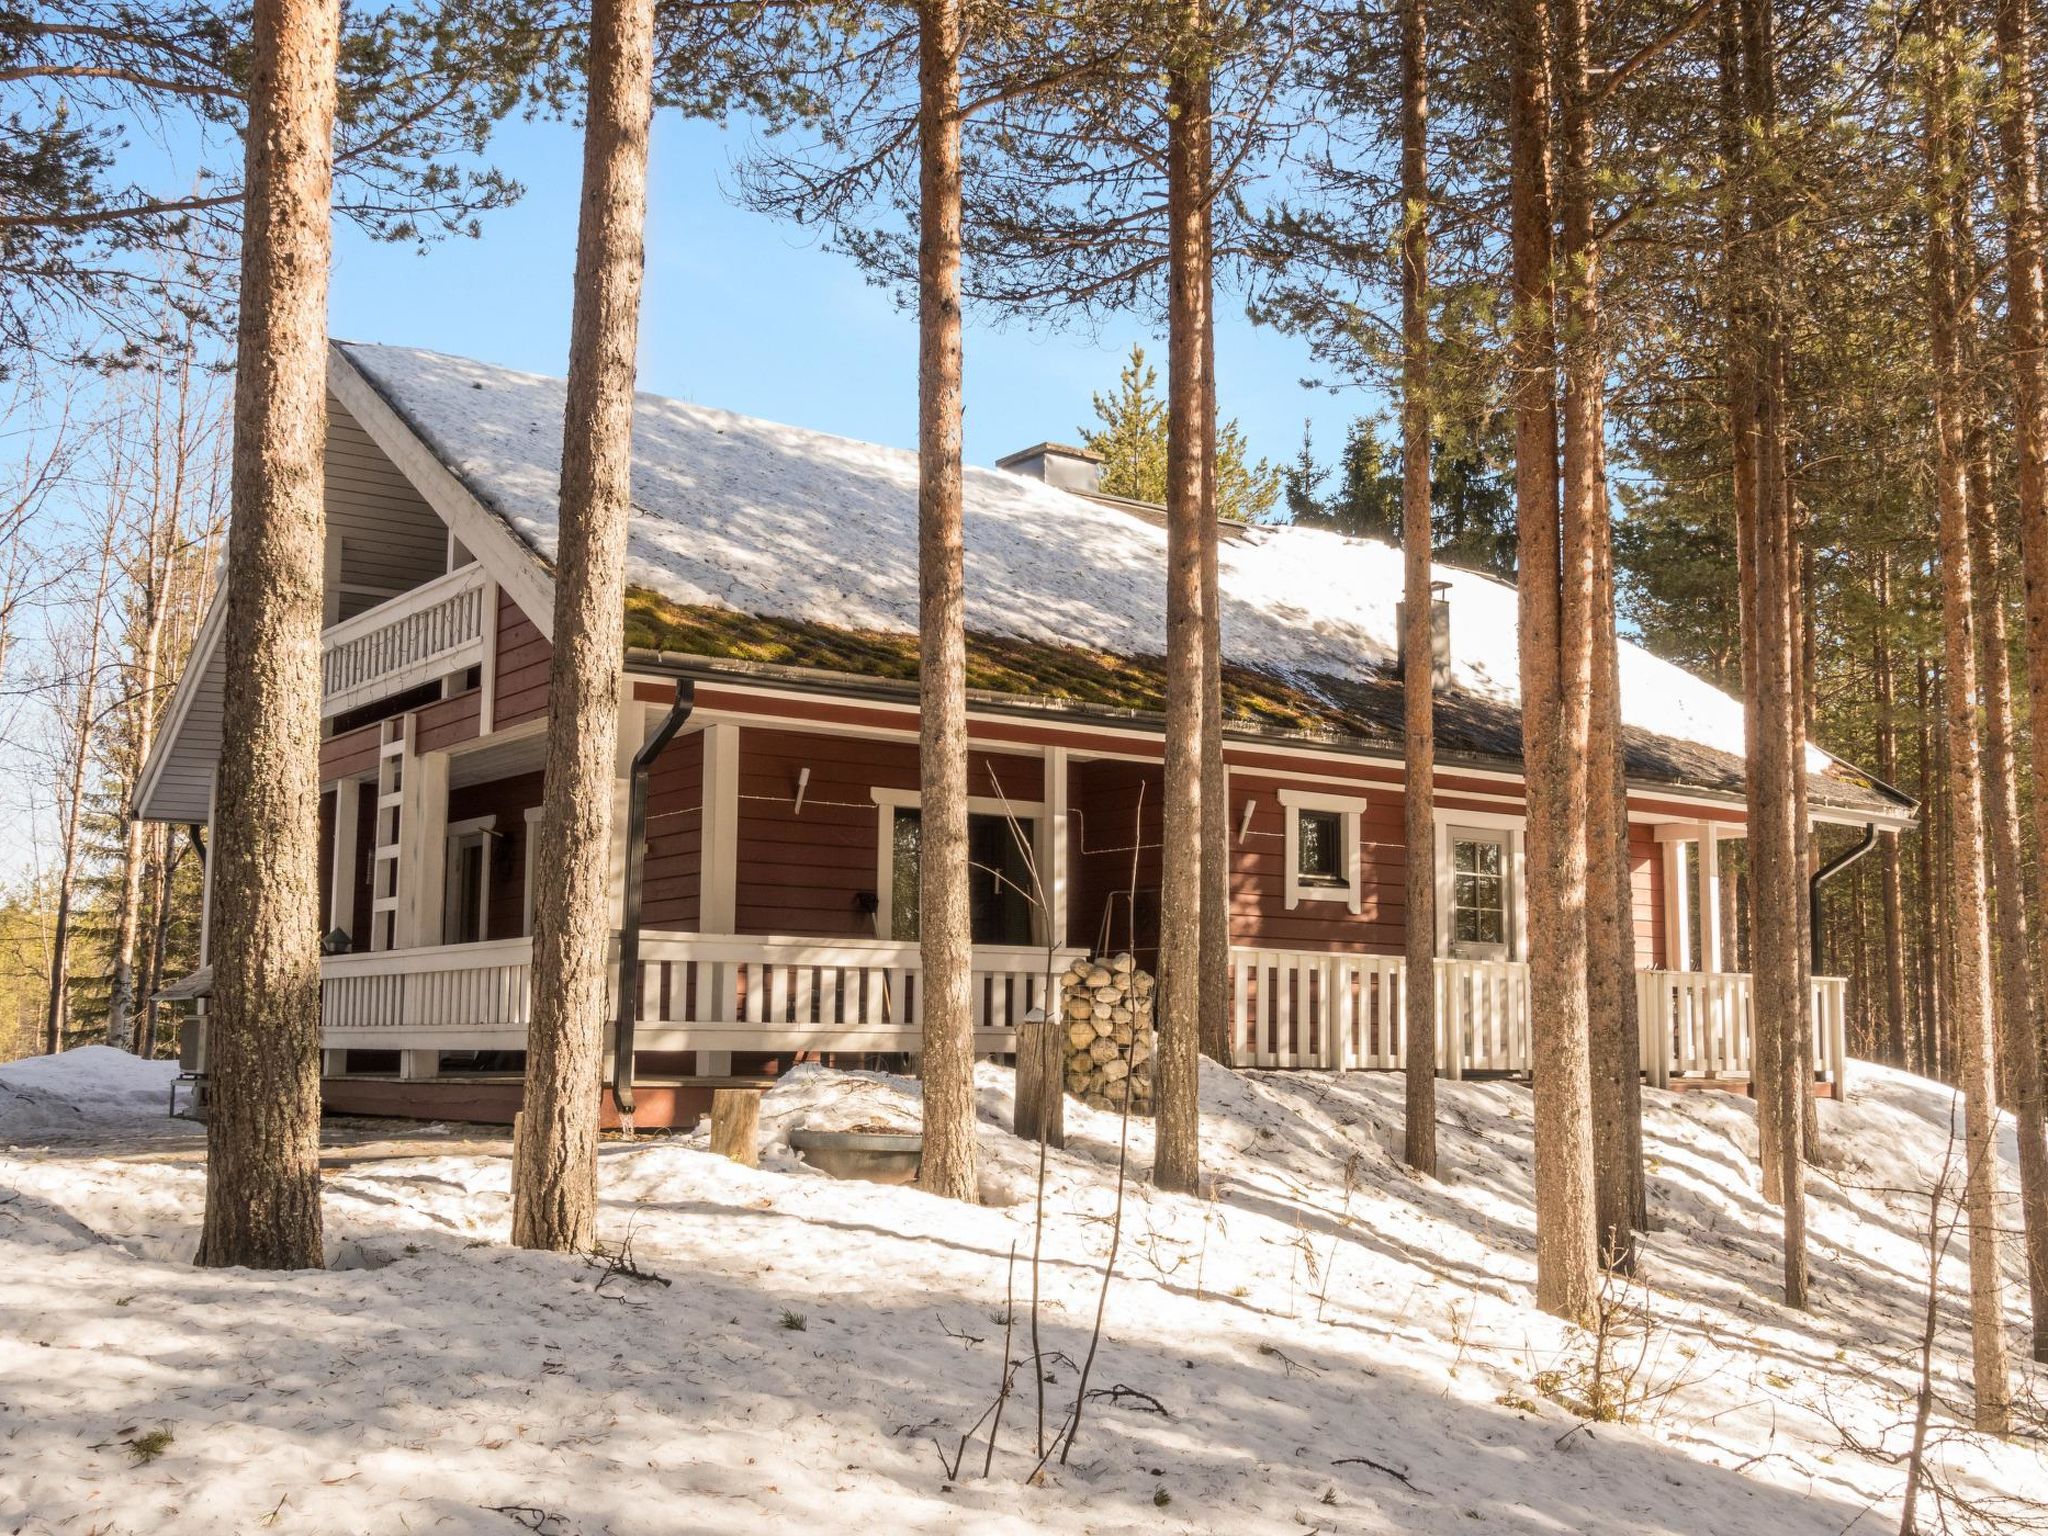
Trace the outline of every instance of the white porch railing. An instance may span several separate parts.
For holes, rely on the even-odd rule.
[[[1405,1065],[1405,960],[1397,956],[1233,949],[1231,995],[1236,1056],[1242,1065],[1267,1068],[1388,1069]],[[1745,1078],[1749,1073],[1753,1031],[1750,978],[1747,974],[1646,971],[1636,975],[1644,1070],[1652,1084],[1666,1086],[1674,1077]],[[1453,1078],[1472,1072],[1526,1072],[1529,1067],[1529,980],[1525,962],[1439,958],[1435,963],[1436,1058]],[[1828,1081],[1842,1083],[1846,1057],[1846,985],[1842,978],[1816,977],[1814,985],[1814,1060]]]
[[[643,933],[636,1046],[641,1050],[914,1052],[919,1042],[921,974],[916,943]],[[330,1048],[478,1050],[523,1048],[531,1008],[531,941],[520,939],[329,957],[323,961],[323,1043]],[[1399,957],[1235,948],[1230,975],[1235,1052],[1240,1065],[1265,1068],[1398,1069],[1405,1065],[1405,962]],[[1753,1034],[1751,978],[1740,974],[1646,971],[1636,975],[1644,1069],[1650,1083],[1748,1077]],[[1436,960],[1436,1057],[1449,1075],[1529,1070],[1528,967],[1519,961]],[[973,955],[976,1051],[1010,1051],[1017,1022],[1043,1002],[1047,956],[1034,948],[982,946]],[[1846,983],[1839,977],[1814,978],[1814,1060],[1827,1081],[1842,1083],[1846,1059]],[[1055,955],[1054,982],[1074,953]]]
[[[919,1043],[921,973],[916,943],[647,932],[641,938],[637,1050],[757,1050],[914,1051]],[[330,1048],[478,1050],[523,1048],[530,1014],[531,940],[521,939],[330,957],[323,961],[323,1044]],[[1013,1049],[1015,1024],[1043,1000],[1047,957],[1041,949],[982,946],[973,954],[976,1050],[999,1053]],[[1064,949],[1055,956],[1053,984],[1076,952]]]
[[[486,622],[484,597],[488,578],[480,565],[473,563],[410,590],[323,631],[322,675],[323,717],[328,717],[466,668],[481,660]]]

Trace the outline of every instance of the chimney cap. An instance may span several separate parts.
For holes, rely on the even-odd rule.
[[[1030,460],[1051,457],[1069,458],[1092,464],[1103,463],[1102,455],[1084,447],[1047,440],[1013,452],[997,460],[997,467],[1007,469]]]
[[[999,469],[1045,483],[1061,490],[1092,495],[1099,491],[1102,456],[1084,447],[1047,441],[1011,453],[996,461]]]

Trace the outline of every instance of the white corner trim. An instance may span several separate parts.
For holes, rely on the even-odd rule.
[[[1303,900],[1344,901],[1353,915],[1362,912],[1362,886],[1360,814],[1369,802],[1362,796],[1347,796],[1281,787],[1276,793],[1283,810],[1285,898],[1286,910],[1294,910]],[[1299,870],[1299,811],[1338,813],[1343,830],[1343,856],[1347,882],[1341,886],[1325,886],[1302,883]]]

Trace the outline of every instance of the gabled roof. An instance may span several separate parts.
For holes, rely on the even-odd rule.
[[[632,520],[628,542],[629,642],[649,650],[884,678],[914,677],[917,600],[915,454],[645,394],[636,398]],[[1116,506],[995,469],[965,471],[967,620],[980,683],[997,692],[1155,712],[1163,699],[1157,662],[1164,650],[1164,531]],[[1256,527],[1224,543],[1220,556],[1225,654],[1236,721],[1399,749],[1400,686],[1394,670],[1402,555],[1387,543],[1292,527]],[[335,351],[460,485],[545,565],[556,553],[563,381],[416,349],[338,342]],[[1720,794],[1741,792],[1743,711],[1737,699],[1627,642],[1620,662],[1628,769],[1635,780]],[[1438,705],[1441,744],[1452,755],[1520,762],[1516,591],[1484,573],[1439,566],[1451,611],[1451,680]],[[1816,805],[1898,818],[1912,802],[1849,765],[1810,747],[1811,792]]]

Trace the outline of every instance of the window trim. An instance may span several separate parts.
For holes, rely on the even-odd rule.
[[[1441,958],[1455,958],[1452,939],[1452,905],[1454,890],[1450,844],[1454,829],[1504,834],[1507,858],[1505,893],[1507,909],[1505,960],[1525,961],[1528,953],[1526,885],[1525,816],[1521,814],[1437,806],[1433,808],[1435,827],[1434,852],[1436,901],[1435,906],[1435,953]]]
[[[894,840],[893,819],[897,809],[921,810],[922,795],[920,790],[870,786],[870,796],[877,808],[875,936],[888,941],[893,933]],[[968,815],[1006,816],[1033,823],[1034,858],[1045,868],[1044,828],[1047,820],[1044,801],[1007,800],[997,797],[969,796]],[[1046,915],[1033,908],[1034,934],[1042,930]]]
[[[1353,915],[1362,912],[1361,813],[1370,802],[1365,798],[1281,787],[1276,793],[1283,810],[1284,846],[1285,908],[1292,911],[1305,901],[1343,901]],[[1341,842],[1345,879],[1336,885],[1302,881],[1300,873],[1300,813],[1306,811],[1339,814],[1341,821]]]

